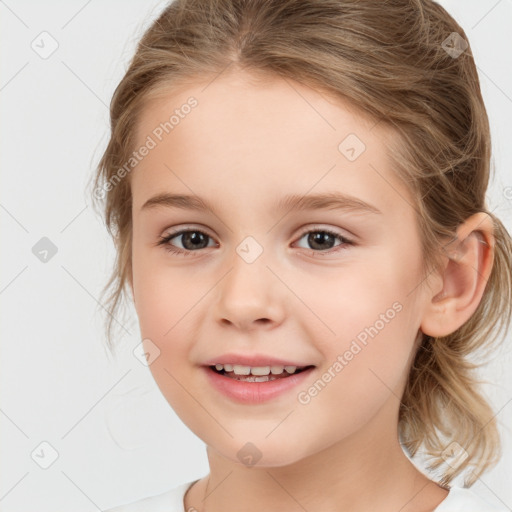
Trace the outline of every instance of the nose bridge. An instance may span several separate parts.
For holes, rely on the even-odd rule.
[[[278,283],[274,275],[267,267],[267,260],[262,246],[252,237],[246,237],[237,247],[230,264],[231,268],[220,284],[216,310],[217,320],[230,323],[242,328],[248,328],[252,325],[264,323],[271,324],[280,323],[284,315],[284,296],[277,288]]]

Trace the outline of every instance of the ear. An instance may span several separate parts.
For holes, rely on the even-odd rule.
[[[451,334],[466,322],[476,310],[481,300],[492,269],[494,257],[494,226],[491,217],[482,211],[468,218],[457,230],[457,238],[444,248],[447,256],[436,278],[441,281],[441,290],[430,292],[420,328],[423,333],[433,337],[441,337]]]

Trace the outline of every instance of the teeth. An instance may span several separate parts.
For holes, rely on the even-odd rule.
[[[269,366],[265,366],[263,367],[251,367],[251,374],[257,376],[262,376],[269,375],[270,371],[270,367]]]
[[[270,380],[275,380],[276,378],[277,377],[272,377],[267,375],[263,376],[255,376],[252,375],[247,378],[248,379],[243,379],[247,382],[266,382]]]
[[[249,375],[251,372],[251,367],[239,365],[233,365],[233,370],[236,375]]]
[[[233,372],[237,375],[243,375],[266,376],[270,374],[275,375],[280,375],[285,371],[289,374],[295,373],[298,367],[296,366],[269,366],[253,367],[241,365],[221,364],[214,364],[217,371],[225,370],[227,372]]]

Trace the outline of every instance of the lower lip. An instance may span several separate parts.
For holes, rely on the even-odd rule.
[[[288,377],[273,380],[265,382],[249,382],[232,379],[222,375],[213,370],[209,367],[203,367],[209,380],[214,388],[226,396],[240,403],[251,404],[255,404],[265,402],[275,398],[283,394],[302,383],[308,378],[315,367],[312,367],[297,374],[293,374]]]

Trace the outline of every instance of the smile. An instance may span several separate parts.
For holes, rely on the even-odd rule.
[[[226,364],[216,364],[202,367],[212,388],[225,397],[238,403],[249,404],[257,404],[269,401],[283,395],[297,387],[304,386],[304,382],[310,375],[316,367],[312,365],[306,366],[271,365],[265,366],[250,366]]]
[[[289,377],[291,375],[299,373],[310,367],[311,366],[296,367],[298,366],[284,366],[280,365],[272,366],[250,366],[226,364],[218,364],[209,367],[214,371],[222,375],[235,380],[250,382],[266,382]]]

